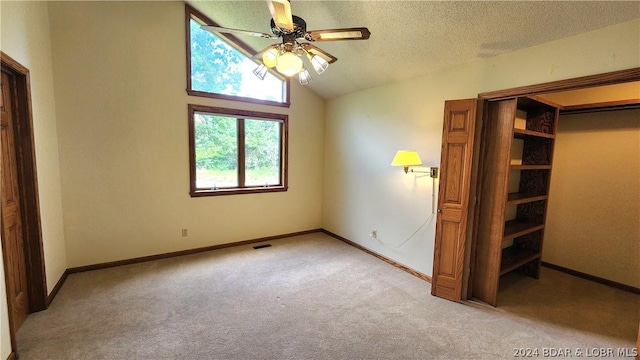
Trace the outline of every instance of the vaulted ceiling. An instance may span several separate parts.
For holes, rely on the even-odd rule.
[[[339,58],[320,76],[311,71],[314,80],[308,87],[317,94],[326,99],[435,71],[483,58],[494,56],[615,24],[640,17],[640,2],[636,1],[381,1],[300,1],[292,0],[291,5],[293,14],[302,17],[307,23],[308,30],[360,27],[367,27],[371,32],[370,40],[319,42],[313,44]],[[270,14],[266,1],[187,1],[194,7],[204,13],[221,26],[270,33]],[[280,40],[237,35],[257,51]]]

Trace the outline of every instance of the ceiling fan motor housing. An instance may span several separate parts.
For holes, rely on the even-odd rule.
[[[286,29],[282,29],[275,25],[275,22],[272,18],[270,24],[272,33],[275,35],[283,38],[283,43],[293,43],[296,39],[300,38],[304,38],[306,33],[306,22],[301,18],[297,16],[293,15],[292,18],[294,26],[294,30],[290,31]]]

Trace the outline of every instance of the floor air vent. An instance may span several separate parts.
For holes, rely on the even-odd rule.
[[[258,245],[253,247],[253,249],[259,249],[271,247],[271,244],[264,244],[262,245]]]

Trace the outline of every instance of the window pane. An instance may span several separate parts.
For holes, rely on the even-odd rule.
[[[277,121],[254,120],[246,119],[245,122],[245,182],[247,186],[277,185],[281,184],[280,173],[280,166],[281,150],[280,143],[280,131],[281,123]]]
[[[200,28],[201,24],[191,18],[190,22],[191,78],[192,90],[235,96],[246,97],[261,100],[267,100],[279,102],[284,102],[285,81],[268,72],[264,80],[260,80],[252,72],[258,65],[238,50],[213,34]]]
[[[238,186],[238,155],[237,132],[237,122],[235,118],[195,112],[194,116],[195,146],[196,188],[210,188],[233,187]]]

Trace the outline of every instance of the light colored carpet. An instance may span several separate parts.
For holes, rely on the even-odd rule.
[[[258,250],[244,246],[193,255],[70,275],[48,310],[30,315],[18,332],[19,359],[372,359],[383,358],[406,359],[481,359],[514,358],[514,348],[618,348],[635,346],[640,304],[639,296],[545,269],[540,281],[516,276],[506,278],[499,299],[501,307],[496,308],[470,303],[460,304],[430,296],[430,284],[361,251],[321,233],[270,241],[273,246]]]

